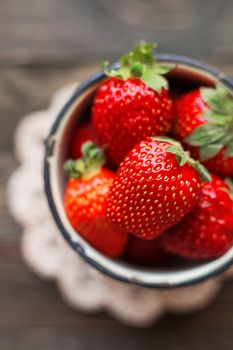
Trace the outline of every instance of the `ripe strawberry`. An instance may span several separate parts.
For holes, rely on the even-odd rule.
[[[165,138],[148,138],[135,146],[121,164],[118,170],[117,175],[112,184],[109,191],[107,201],[107,216],[111,222],[120,228],[128,232],[132,232],[140,238],[147,239],[153,239],[170,227],[174,225],[182,219],[196,204],[199,198],[200,189],[201,183],[198,172],[202,174],[203,178],[208,180],[209,176],[204,167],[199,163],[190,158],[186,151],[185,153],[180,144],[173,140]]]
[[[233,201],[230,195],[228,187],[225,182],[216,176],[212,176],[212,181],[208,183],[202,183],[201,196],[197,205],[177,226],[171,228],[162,238],[162,244],[167,252],[186,258],[199,260],[215,258],[225,253],[233,244]]]
[[[83,144],[88,141],[92,141],[92,142],[96,143],[96,136],[94,132],[92,124],[88,121],[86,121],[79,125],[77,126],[72,137],[70,152],[70,157],[73,159],[77,159],[81,157],[82,155],[81,149]]]
[[[126,233],[113,226],[106,218],[106,198],[111,184],[115,176],[114,173],[103,167],[104,162],[102,150],[89,141],[82,146],[83,158],[75,161],[69,160],[65,163],[65,170],[70,177],[66,186],[64,200],[65,211],[71,224],[77,232],[91,244],[105,254],[111,257],[117,257],[123,254],[128,238]]]
[[[160,243],[160,238],[157,238],[149,241],[141,239],[132,235],[129,238],[129,242],[126,249],[126,253],[125,253],[128,260],[134,263],[146,265],[152,265],[159,264],[166,261],[169,257],[169,256],[164,250],[161,244]]]
[[[154,44],[140,44],[134,48],[131,52],[121,58],[120,64],[120,68],[109,71],[105,69],[106,75],[111,76],[100,87],[94,99],[92,111],[92,122],[101,143],[108,146],[106,150],[108,159],[111,164],[118,166],[132,147],[143,139],[148,136],[164,135],[170,131],[173,114],[173,106],[168,91],[168,82],[162,75],[169,71],[168,67],[161,66],[155,62],[153,55]]]
[[[227,91],[222,88],[219,87],[215,88],[201,88],[187,93],[178,99],[175,105],[176,122],[175,127],[175,134],[181,142],[186,143],[193,156],[198,158],[209,170],[224,177],[233,175],[233,101]]]

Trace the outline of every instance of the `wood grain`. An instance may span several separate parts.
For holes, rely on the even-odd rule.
[[[54,284],[39,280],[25,265],[20,254],[20,227],[12,220],[7,207],[6,183],[17,163],[12,151],[13,132],[21,117],[25,114],[39,108],[46,108],[53,92],[64,84],[80,79],[83,80],[95,70],[97,66],[85,67],[71,66],[67,68],[51,67],[9,68],[1,69],[0,120],[0,316],[0,349],[7,350],[30,350],[34,349],[55,350],[61,349],[72,350],[88,350],[109,349],[113,350],[144,349],[203,350],[232,350],[233,334],[233,282],[226,283],[219,295],[212,305],[200,312],[189,315],[168,315],[156,325],[148,329],[139,330],[124,326],[115,321],[104,313],[93,315],[85,315],[71,309],[64,304]],[[221,65],[220,68],[233,76],[233,65]]]
[[[145,0],[74,0],[0,0],[0,63],[9,64],[17,63],[22,65],[29,64],[37,65],[48,64],[64,64],[72,62],[89,62],[105,58],[116,57],[137,41],[143,39],[157,41],[161,52],[168,52],[189,55],[199,58],[207,57],[220,62],[231,62],[233,53],[233,28],[232,24],[233,2],[229,0]]]

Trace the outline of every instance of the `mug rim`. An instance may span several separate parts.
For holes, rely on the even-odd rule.
[[[233,253],[231,258],[226,258],[233,247],[222,256],[213,261],[223,258],[224,262],[214,269],[210,269],[210,271],[200,274],[200,276],[193,276],[176,282],[170,283],[163,282],[163,283],[145,281],[144,279],[134,278],[128,278],[107,268],[100,262],[95,260],[87,254],[83,248],[81,243],[76,242],[72,239],[71,235],[65,227],[58,212],[56,204],[54,200],[51,186],[50,165],[47,159],[53,155],[54,147],[54,137],[64,116],[75,101],[85,90],[91,86],[100,82],[106,76],[101,71],[92,76],[79,86],[65,104],[57,116],[51,128],[48,136],[45,142],[44,171],[44,186],[47,199],[52,215],[58,227],[60,232],[71,247],[88,263],[101,272],[113,278],[122,282],[132,283],[140,286],[152,288],[163,289],[174,288],[192,285],[218,275],[227,269],[233,262]],[[233,81],[224,73],[213,66],[188,57],[170,54],[156,54],[156,60],[169,63],[182,64],[191,68],[198,69],[205,73],[210,74],[213,78],[218,80],[230,89],[233,89]],[[117,67],[119,63],[115,63],[111,67]],[[156,274],[152,270],[150,274]],[[93,249],[91,245],[89,249]]]

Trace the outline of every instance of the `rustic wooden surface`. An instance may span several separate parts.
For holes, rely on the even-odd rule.
[[[46,107],[53,92],[66,83],[84,79],[97,68],[91,63],[104,58],[114,59],[140,39],[155,40],[159,42],[159,51],[188,55],[217,63],[222,69],[233,77],[233,28],[232,24],[233,2],[229,0],[88,0],[0,0],[0,202],[0,350],[31,350],[36,349],[53,350],[132,349],[217,350],[233,350],[233,282],[226,283],[219,296],[211,306],[199,313],[183,316],[168,315],[161,322],[146,330],[138,330],[121,325],[105,314],[85,315],[74,311],[63,303],[53,283],[47,283],[38,279],[25,265],[20,254],[20,228],[11,217],[7,208],[6,183],[17,162],[13,154],[13,133],[21,117],[30,112]]]
[[[102,0],[0,0],[0,61],[4,62],[9,65],[16,61],[21,64],[41,64],[49,61],[58,64],[62,64],[73,61],[78,62],[88,61],[106,57],[116,56],[119,52],[123,52],[130,46],[139,40],[144,39],[158,41],[161,51],[191,55],[198,58],[210,58],[220,62],[232,61],[233,49],[232,41],[233,33],[232,19],[233,5],[232,0]]]
[[[198,349],[213,350],[233,350],[233,282],[226,283],[217,299],[207,309],[195,314],[183,316],[168,315],[159,323],[149,329],[141,330],[131,328],[121,325],[103,313],[96,315],[84,315],[69,308],[62,301],[53,283],[48,283],[40,280],[25,266],[20,253],[20,228],[12,219],[7,208],[7,200],[5,190],[7,180],[17,164],[12,152],[12,142],[13,132],[21,117],[25,114],[37,109],[46,108],[52,93],[66,83],[79,79],[83,80],[97,68],[94,66],[86,68],[72,66],[64,68],[39,67],[35,68],[0,68],[1,80],[0,109],[0,350],[29,350],[36,349],[53,350],[64,349],[68,350],[117,349],[155,349],[194,350]],[[233,76],[233,65],[225,65],[220,67]]]

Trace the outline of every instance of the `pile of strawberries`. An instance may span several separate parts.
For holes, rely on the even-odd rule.
[[[169,69],[155,61],[153,51],[155,45],[142,43],[121,58],[119,68],[109,70],[106,62],[103,69],[107,77],[100,86],[94,98],[90,117],[75,130],[71,144],[71,159],[67,160],[64,167],[68,178],[64,198],[64,205],[69,221],[76,231],[98,250],[112,258],[123,257],[136,263],[145,264],[155,264],[166,260],[172,255],[182,258],[200,260],[213,259],[225,253],[233,244],[233,203],[230,178],[233,174],[233,101],[228,91],[221,86],[211,87],[200,87],[182,94],[174,98],[166,77]]]

